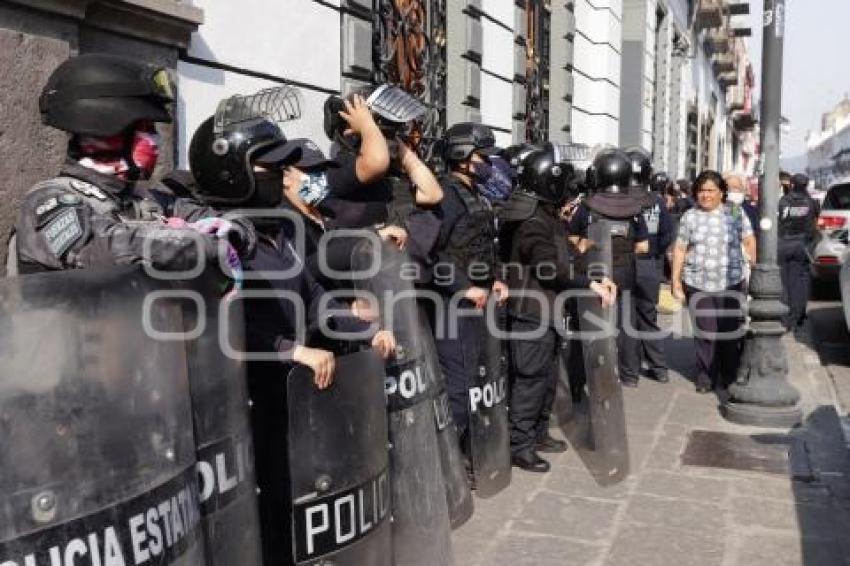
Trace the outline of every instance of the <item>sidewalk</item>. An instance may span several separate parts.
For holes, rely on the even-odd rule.
[[[693,348],[690,339],[667,340],[668,356],[672,371],[670,384],[663,385],[643,378],[638,389],[625,391],[632,473],[626,481],[611,487],[598,486],[574,449],[551,459],[553,470],[540,476],[515,469],[511,486],[492,500],[476,499],[475,517],[453,534],[456,564],[466,566],[628,565],[711,566],[850,566],[850,460],[844,444],[826,372],[813,350],[787,336],[785,340],[792,382],[803,395],[804,425],[790,432],[732,425],[719,416],[717,396],[696,394],[692,384],[684,377],[693,375]],[[753,468],[773,471],[745,471],[683,464],[682,456],[694,431],[733,433],[749,447],[732,460],[739,464],[749,461]],[[794,458],[787,456],[792,445]]]

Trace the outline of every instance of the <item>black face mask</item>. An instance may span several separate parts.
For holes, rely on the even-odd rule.
[[[260,208],[275,208],[281,204],[283,196],[283,189],[282,182],[283,176],[282,171],[270,171],[254,172],[255,191],[250,203],[252,206]]]

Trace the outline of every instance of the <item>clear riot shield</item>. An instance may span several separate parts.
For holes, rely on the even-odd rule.
[[[135,268],[42,273],[0,281],[0,486],[0,565],[29,566],[36,564],[173,564],[199,566],[205,563],[197,488],[190,394],[185,347],[181,342],[156,339],[151,334],[184,332],[181,301],[165,294],[150,300],[171,287],[150,279]]]
[[[352,271],[370,273],[369,277],[355,278],[355,290],[363,295],[356,300],[366,302],[382,327],[393,331],[397,344],[395,356],[386,362],[385,385],[389,429],[393,524],[393,556],[395,564],[434,566],[453,564],[450,533],[451,529],[438,435],[438,421],[434,403],[440,371],[437,359],[433,354],[432,338],[420,317],[415,291],[411,282],[404,279],[405,263],[412,262],[407,255],[388,245],[364,238],[354,249],[352,257]]]
[[[203,300],[201,304],[184,309],[185,328],[201,330],[198,337],[186,340],[195,438],[197,449],[199,492],[208,566],[258,566],[262,564],[253,451],[250,424],[249,405],[244,362],[226,356],[219,342],[220,326],[227,323],[226,333],[229,345],[239,351],[244,351],[244,320],[241,301],[230,302],[220,309],[221,299],[220,275],[207,273],[191,281],[191,289],[199,293]],[[220,319],[220,312],[226,312],[226,318]],[[197,326],[203,318],[204,324]]]
[[[302,365],[293,369],[287,380],[287,404],[288,420],[287,443],[291,496],[291,529],[279,532],[282,538],[292,533],[292,556],[294,564],[320,564],[388,566],[393,565],[390,516],[391,494],[387,446],[388,442],[383,381],[384,365],[375,352],[365,351],[337,358],[333,386],[321,392],[314,385],[312,371]]]
[[[629,474],[629,459],[622,389],[618,379],[616,333],[613,327],[613,307],[603,308],[601,301],[594,297],[587,296],[579,299],[578,313],[588,393],[589,428],[592,456],[588,461],[597,480],[604,484],[618,483]],[[588,239],[594,243],[587,253],[588,270],[604,272],[610,279],[613,273],[611,226],[609,221],[602,219],[590,223],[588,230]]]
[[[473,472],[475,476],[476,494],[483,498],[492,497],[507,487],[511,480],[510,433],[507,408],[507,364],[503,349],[504,342],[493,335],[485,326],[481,336],[477,377],[478,381],[470,387],[469,393],[470,427],[470,443]],[[502,309],[491,302],[488,308]],[[504,312],[497,319],[504,321]]]

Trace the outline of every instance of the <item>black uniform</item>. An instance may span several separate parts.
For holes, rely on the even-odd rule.
[[[257,361],[247,363],[248,386],[253,405],[251,413],[255,454],[257,483],[264,497],[259,498],[265,562],[286,563],[291,551],[291,540],[279,533],[289,533],[292,528],[289,514],[290,496],[288,452],[282,439],[287,438],[287,375],[294,365],[291,361]],[[315,280],[308,269],[297,269],[290,278],[247,279],[247,290],[275,293],[292,293],[302,300],[304,320],[300,320],[295,302],[283,296],[266,299],[243,299],[246,324],[246,346],[250,353],[280,353],[283,359],[290,358],[298,340],[298,332],[304,331],[304,345],[323,347],[331,345],[318,334],[320,316],[325,316],[319,309],[325,291]],[[255,255],[245,265],[247,271],[266,272],[288,272],[301,261],[284,232],[260,235]],[[328,319],[329,326],[337,331],[350,333],[367,331],[369,324],[351,316],[334,316]],[[330,313],[344,310],[342,305],[331,299],[327,306]]]
[[[437,306],[442,311],[443,329],[437,328],[436,342],[441,368],[446,378],[448,394],[455,425],[462,439],[468,427],[468,389],[474,383],[483,353],[481,347],[486,328],[484,316],[453,316],[450,297],[475,286],[490,290],[498,272],[496,248],[495,217],[489,203],[472,188],[465,186],[455,175],[446,175],[440,181],[445,195],[437,210],[441,226],[436,248],[436,262],[432,283],[443,295],[442,305]],[[457,338],[446,333],[445,325],[457,321]],[[459,301],[460,308],[472,309],[472,303],[465,299]],[[439,315],[435,320],[435,325],[441,321]]]
[[[786,328],[790,330],[803,324],[806,316],[806,310],[810,289],[809,257],[807,253],[807,248],[814,238],[818,213],[818,204],[803,190],[794,189],[779,200],[779,224],[778,259],[781,269],[783,289],[783,301],[790,309],[783,322]]]
[[[363,183],[357,178],[356,169],[357,154],[342,147],[333,159],[339,166],[326,168],[326,172],[330,193],[317,207],[325,217],[328,229],[343,228],[350,229],[363,228],[386,222],[388,214],[388,207],[392,194],[392,186],[384,179],[371,183]]]
[[[544,336],[533,340],[511,339],[510,344],[510,357],[512,384],[510,409],[511,433],[511,450],[514,455],[534,448],[536,442],[548,437],[548,426],[556,389],[554,362],[560,346],[556,329],[563,319],[563,313],[554,311],[557,293],[572,288],[588,288],[591,282],[585,276],[573,273],[568,246],[568,236],[565,223],[558,217],[558,211],[553,204],[535,201],[533,197],[516,192],[506,206],[502,243],[508,265],[508,285],[512,289],[542,293],[546,298],[546,305],[520,295],[509,300],[509,323],[511,333],[526,332],[540,328],[541,320],[550,325]],[[528,202],[529,213],[516,215],[523,200]],[[522,266],[521,273],[514,267],[518,264]],[[541,308],[546,308],[549,312],[541,312]]]
[[[163,217],[177,217],[191,222],[205,217],[220,216],[218,212],[185,198],[177,198],[165,185],[149,182],[127,182],[68,161],[62,168],[58,177],[38,184],[26,194],[17,219],[12,251],[17,261],[17,270],[22,274],[42,271],[148,262],[153,268],[163,270],[190,270],[196,266],[199,254],[197,234],[187,233],[184,238],[180,232],[169,228],[160,221]],[[252,252],[257,240],[250,222],[234,220],[239,229],[239,241],[234,242],[241,256]],[[208,262],[217,262],[217,247],[213,238],[201,237]]]
[[[649,244],[649,253],[637,255],[636,264],[636,278],[634,291],[635,313],[635,329],[643,333],[658,333],[660,330],[657,323],[657,306],[665,253],[673,237],[672,226],[672,218],[662,198],[655,195],[654,203],[643,210],[642,215],[646,225]],[[640,351],[642,359],[646,361],[649,370],[655,377],[663,379],[667,373],[667,367],[664,357],[663,344],[661,340],[649,337],[640,339]]]
[[[619,375],[622,382],[636,383],[639,379],[640,361],[640,343],[633,334],[624,330],[626,323],[634,329],[635,313],[635,300],[624,300],[624,293],[634,291],[636,276],[636,264],[634,246],[636,242],[647,240],[648,236],[647,226],[642,215],[628,218],[613,219],[612,240],[613,272],[610,277],[618,287],[618,331],[617,342]],[[570,234],[586,238],[589,224],[603,216],[590,208],[587,201],[582,201],[571,220],[569,227]]]

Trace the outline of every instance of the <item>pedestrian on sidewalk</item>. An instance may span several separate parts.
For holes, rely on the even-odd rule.
[[[696,348],[698,373],[695,382],[697,392],[706,393],[717,387],[725,387],[734,380],[739,361],[742,318],[739,313],[746,301],[742,292],[744,283],[744,249],[749,257],[755,257],[756,241],[749,220],[745,214],[734,214],[724,202],[728,186],[717,171],[707,170],[700,174],[694,185],[698,205],[682,215],[674,250],[671,283],[674,296],[680,300],[687,299],[695,329],[694,339]]]
[[[748,198],[749,188],[744,177],[734,172],[729,172],[724,175],[724,179],[727,185],[727,204],[732,214],[746,214],[751,226],[755,231],[758,227],[758,212],[757,205],[753,204]],[[745,251],[744,257],[745,261],[744,270],[745,290],[748,286],[752,266],[754,265],[756,258],[748,256]]]

